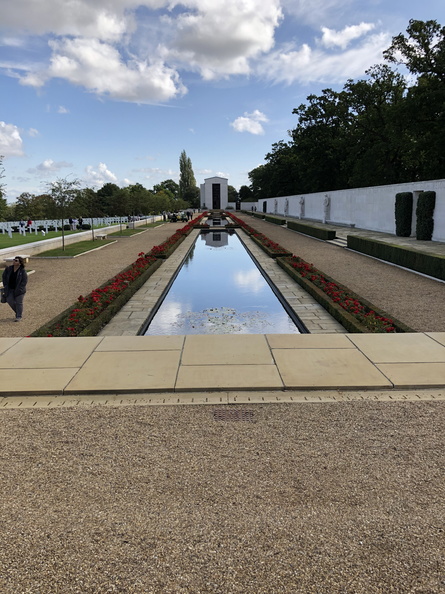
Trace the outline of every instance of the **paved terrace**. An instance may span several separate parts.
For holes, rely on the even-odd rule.
[[[253,390],[261,398],[261,392],[277,392],[278,401],[296,396],[287,392],[298,392],[297,398],[305,398],[306,391],[320,390],[347,391],[364,389],[374,391],[435,390],[434,397],[442,398],[445,384],[445,333],[414,333],[387,335],[332,334],[318,335],[207,335],[149,337],[13,338],[0,338],[0,393],[4,398],[0,404],[6,407],[11,396],[42,396],[75,397],[79,395],[104,395],[112,398],[131,394],[160,395],[162,401],[178,403],[183,395],[198,395],[200,403],[210,396],[221,402],[236,402],[240,395],[248,400]]]

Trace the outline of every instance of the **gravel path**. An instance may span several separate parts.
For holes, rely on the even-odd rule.
[[[1,412],[0,461],[0,591],[5,594],[100,594],[105,593],[214,594],[437,594],[445,592],[445,484],[443,477],[445,443],[445,403],[355,403],[252,406],[255,422],[214,421],[212,406],[100,408],[49,410],[13,410]]]
[[[370,258],[334,245],[323,242],[247,215],[237,215],[255,228],[334,279],[414,329],[420,332],[445,331],[445,284]]]

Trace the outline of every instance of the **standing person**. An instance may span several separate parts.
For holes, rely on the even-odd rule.
[[[19,233],[22,235],[26,235],[25,224],[26,223],[22,220],[20,220],[19,225]]]
[[[25,267],[25,262],[23,258],[19,256],[16,256],[13,261],[13,265],[6,267],[3,273],[2,278],[3,285],[6,295],[8,305],[12,308],[16,315],[15,322],[21,321],[23,312],[23,302],[26,291],[26,287],[28,280],[28,276]]]
[[[27,228],[30,233],[31,233],[31,227],[33,223],[34,222],[30,219],[28,219],[27,224]]]

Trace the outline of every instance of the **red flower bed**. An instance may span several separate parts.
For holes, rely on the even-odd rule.
[[[252,227],[231,213],[226,213],[231,217],[233,221],[237,224],[253,237],[256,239],[272,253],[291,253],[284,248],[279,244],[273,241],[263,234],[257,231]]]
[[[193,220],[188,222],[183,228],[179,229],[170,237],[161,244],[156,246],[153,246],[148,255],[151,255],[157,257],[165,257],[171,249],[191,231],[195,226],[205,215],[204,212],[197,217]]]
[[[116,275],[106,286],[93,290],[87,297],[79,296],[77,301],[72,309],[66,312],[62,319],[58,319],[52,326],[45,326],[45,334],[38,331],[33,336],[47,336],[51,337],[56,336],[77,336],[102,312],[118,297],[122,294],[125,289],[157,260],[154,256],[146,255],[142,252],[138,254],[138,259],[126,270]]]
[[[374,310],[361,303],[356,297],[349,294],[347,290],[341,287],[331,280],[326,279],[322,272],[295,255],[286,260],[298,273],[319,288],[335,303],[351,314],[364,326],[371,332],[396,332],[393,320],[377,314]]]

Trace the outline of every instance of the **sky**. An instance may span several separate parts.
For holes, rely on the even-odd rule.
[[[382,52],[389,47],[393,36],[405,32],[410,19],[435,20],[445,26],[445,0],[223,0],[0,0],[0,152],[3,162],[7,201],[12,203],[23,191],[39,195],[56,179],[80,180],[82,187],[99,188],[110,181],[121,187],[138,183],[149,189],[167,178],[179,181],[179,155],[184,149],[191,160],[198,186],[208,177],[223,176],[236,188],[249,183],[248,172],[263,163],[274,142],[290,139],[287,132],[298,124],[292,110],[326,88],[340,90],[348,79],[363,79],[368,68],[383,61]]]

